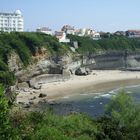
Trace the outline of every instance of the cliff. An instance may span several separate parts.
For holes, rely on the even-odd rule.
[[[0,64],[1,62],[0,71],[0,83],[7,85],[13,85],[13,73],[15,76],[18,84],[18,88],[26,87],[39,88],[42,83],[47,82],[52,82],[60,80],[64,80],[69,79],[72,74],[85,75],[90,73],[90,70],[99,69],[139,69],[140,65],[140,48],[139,50],[140,43],[140,39],[130,39],[123,37],[113,37],[106,39],[102,39],[97,41],[90,39],[92,38],[84,37],[70,36],[71,42],[70,44],[65,44],[59,43],[56,38],[48,35],[36,33],[2,33],[0,36],[0,51],[1,49],[0,58]],[[78,45],[73,53],[74,47],[72,44],[73,41],[77,41]],[[73,50],[69,49],[73,47]],[[7,76],[6,78],[3,76]],[[8,79],[7,81],[4,79]]]
[[[109,52],[102,54],[96,54],[89,56],[95,60],[96,64],[94,68],[95,69],[113,69],[111,70],[116,69],[122,69],[139,68],[140,66],[140,53],[138,52],[131,52],[127,53],[127,57],[125,51],[119,51],[117,52]]]
[[[22,87],[24,82],[29,83],[25,85],[27,87],[29,86],[36,89],[40,88],[41,84],[46,83],[58,81],[65,80],[69,79],[72,74],[75,74],[76,70],[83,67],[84,68],[88,68],[91,70],[97,69],[100,70],[106,70],[121,69],[123,70],[127,68],[128,69],[132,68],[135,69],[140,67],[140,53],[129,53],[128,52],[127,57],[125,52],[121,51],[117,52],[110,52],[102,54],[79,55],[75,55],[76,59],[74,61],[73,55],[69,54],[64,55],[59,57],[57,55],[56,57],[44,58],[40,59],[36,64],[30,65],[25,69],[19,69],[19,70],[15,72],[16,79],[17,79],[19,84],[18,85],[19,88]],[[9,61],[14,63],[15,55],[14,55],[13,59],[9,60]],[[13,64],[17,66],[22,64]],[[12,69],[13,65],[9,65],[12,66],[10,69]],[[19,63],[20,61],[15,60]]]

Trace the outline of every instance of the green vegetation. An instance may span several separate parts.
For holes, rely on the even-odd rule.
[[[8,57],[12,52],[16,52],[19,56],[25,67],[30,64],[32,63],[32,56],[36,55],[37,50],[43,48],[45,49],[48,56],[48,57],[53,55],[62,55],[69,51],[69,47],[63,44],[59,43],[57,39],[54,37],[47,35],[39,33],[33,33],[23,32],[21,33],[17,32],[14,32],[10,33],[0,33],[0,83],[4,84],[5,86],[13,84],[15,80],[13,74],[9,71],[8,66]]]
[[[12,134],[13,130],[11,126],[9,114],[10,105],[9,107],[8,101],[5,97],[4,94],[4,89],[0,84],[0,139],[3,140],[8,140],[13,139],[14,135]]]
[[[140,108],[139,104],[135,104],[131,97],[125,93],[123,91],[122,93],[118,95],[119,96],[113,98],[111,102],[107,107],[105,114],[106,115],[98,120],[98,121],[101,125],[101,131],[103,132],[102,139],[104,138],[108,138],[107,137],[114,140],[127,140],[131,139],[132,140],[136,140],[140,139]],[[105,134],[105,137],[104,136]]]
[[[119,140],[140,140],[140,109],[139,105],[136,105],[128,95],[124,93],[118,94],[118,96],[114,97],[108,106],[103,116],[97,119],[91,118],[84,114],[77,113],[64,116],[58,116],[52,113],[52,111],[47,111],[42,113],[36,112],[24,112],[20,110],[16,110],[10,111],[10,107],[7,101],[4,96],[2,87],[0,87],[0,110],[1,108],[0,115],[0,139],[3,140]]]
[[[11,32],[13,33],[1,33],[0,36],[0,58],[1,58],[0,60],[4,61],[6,63],[8,53],[9,54],[14,50],[20,57],[25,66],[29,64],[31,60],[31,56],[36,54],[37,47],[38,48],[45,47],[48,52],[49,53],[54,55],[55,54],[64,54],[67,50],[68,52],[68,48],[65,47],[65,46],[58,42],[58,40],[54,37],[44,34],[39,33],[35,33],[21,32],[22,33],[16,32],[17,33]]]
[[[78,52],[83,54],[86,53],[94,53],[110,51],[122,51],[127,50],[132,52],[133,51],[140,51],[140,39],[138,38],[134,39],[123,36],[111,35],[106,35],[106,36],[104,35],[102,39],[98,40],[93,40],[92,38],[88,37],[81,37],[72,35],[68,35],[68,38],[70,38],[72,42],[73,41],[78,41],[79,48],[77,50]]]

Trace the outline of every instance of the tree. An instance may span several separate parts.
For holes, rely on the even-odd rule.
[[[11,137],[11,128],[9,118],[9,107],[8,102],[4,95],[4,89],[0,84],[0,139],[3,140],[9,140]]]
[[[116,139],[123,140],[128,140],[126,139],[136,140],[140,139],[140,109],[139,105],[134,103],[134,102],[130,96],[124,92],[123,92],[114,97],[113,97],[111,102],[108,104],[105,112],[105,116],[102,117],[99,121],[101,125],[101,133],[102,131],[104,135],[101,136],[109,137],[111,139],[118,140]]]

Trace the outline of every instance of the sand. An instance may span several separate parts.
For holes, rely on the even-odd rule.
[[[72,75],[70,79],[66,81],[62,81],[50,83],[43,84],[41,89],[37,91],[34,91],[37,93],[32,92],[32,90],[30,90],[27,92],[26,93],[20,92],[18,96],[17,97],[17,102],[27,102],[34,99],[31,98],[36,97],[33,102],[37,102],[42,99],[39,98],[38,97],[39,93],[42,93],[47,95],[47,97],[43,98],[43,101],[45,99],[49,101],[54,100],[61,97],[74,94],[81,94],[86,92],[90,92],[95,93],[104,91],[111,90],[115,88],[123,87],[131,85],[140,85],[140,72],[121,71],[117,70],[94,70],[91,75],[83,76],[78,76]]]

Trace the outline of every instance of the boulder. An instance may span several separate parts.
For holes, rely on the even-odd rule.
[[[35,96],[31,98],[29,99],[31,100],[35,100],[36,98],[36,96]]]
[[[92,71],[88,68],[85,68],[85,70],[87,73],[87,75],[91,74]]]
[[[75,71],[75,75],[88,75],[88,71],[87,73],[86,68],[79,68]]]
[[[37,90],[41,89],[41,85],[37,84],[36,84],[32,87]]]
[[[26,104],[23,102],[18,102],[18,104],[22,105]]]
[[[47,96],[46,94],[40,93],[38,97],[41,98],[43,98]]]
[[[32,105],[35,103],[33,101],[29,101],[29,104]]]
[[[18,89],[22,90],[29,89],[29,86],[27,82],[21,82],[23,83],[18,83],[17,88],[18,86]]]
[[[26,108],[30,108],[31,107],[30,103],[26,103],[26,105],[25,103],[23,107]]]
[[[30,105],[32,104],[23,102],[18,102],[18,104],[22,106],[24,108],[30,108]]]

